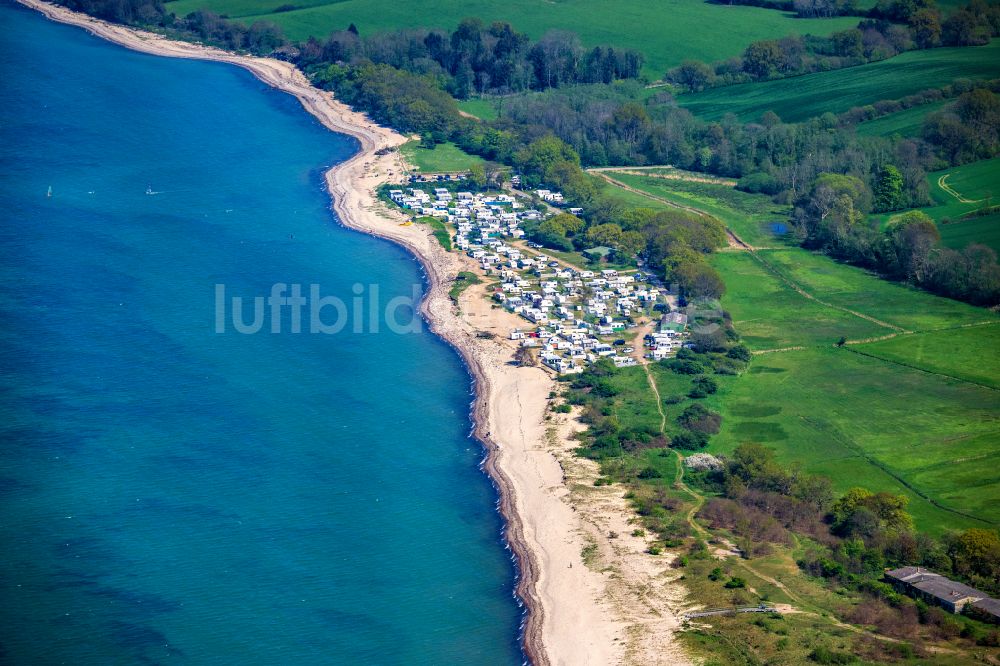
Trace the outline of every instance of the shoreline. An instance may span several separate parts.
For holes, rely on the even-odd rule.
[[[557,387],[550,374],[538,368],[518,368],[508,365],[515,349],[505,335],[516,322],[513,315],[491,308],[485,299],[486,283],[464,291],[457,308],[448,295],[449,281],[471,262],[464,255],[445,251],[424,226],[399,227],[404,216],[389,210],[374,196],[375,187],[391,178],[387,172],[401,173],[399,151],[376,157],[376,149],[400,146],[408,138],[379,125],[318,89],[293,64],[268,58],[244,56],[107,22],[38,0],[17,0],[21,4],[59,22],[76,26],[118,45],[151,55],[223,62],[247,69],[265,84],[296,97],[308,113],[332,131],[353,137],[360,144],[357,153],[326,171],[324,176],[334,212],[343,226],[398,243],[415,256],[427,276],[428,288],[419,308],[433,333],[457,350],[473,378],[473,434],[487,452],[481,466],[497,488],[506,544],[514,556],[517,570],[516,595],[525,608],[520,637],[525,658],[537,666],[555,664],[690,663],[674,635],[680,625],[677,609],[684,597],[665,557],[654,559],[645,554],[645,539],[628,535],[632,511],[619,488],[593,486],[597,464],[574,456],[576,421],[547,414],[549,395]],[[582,554],[596,544],[600,567]],[[496,339],[482,339],[476,333],[497,329]]]

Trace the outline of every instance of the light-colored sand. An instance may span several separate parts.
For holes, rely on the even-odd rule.
[[[83,27],[92,33],[129,48],[158,55],[220,61],[245,67],[266,83],[296,96],[306,109],[330,129],[357,138],[361,150],[325,174],[338,218],[348,227],[397,241],[419,257],[431,284],[422,309],[432,328],[462,354],[476,379],[475,432],[489,450],[484,466],[499,488],[509,545],[518,559],[521,573],[517,590],[528,609],[524,640],[525,651],[534,664],[688,664],[674,636],[680,620],[674,611],[683,595],[667,557],[646,555],[644,539],[630,536],[632,514],[618,487],[593,487],[597,467],[572,455],[571,431],[580,426],[564,416],[546,421],[548,394],[557,387],[550,375],[538,368],[519,368],[510,364],[515,346],[504,338],[520,320],[485,301],[486,283],[466,290],[457,309],[446,294],[458,270],[478,270],[466,256],[446,252],[423,225],[400,226],[403,217],[377,200],[374,189],[402,171],[398,152],[376,157],[377,148],[401,145],[407,138],[374,123],[312,86],[294,66],[277,60],[242,56],[106,23],[38,0],[19,0],[55,20]],[[583,552],[592,543],[598,546],[585,564]],[[476,337],[483,330],[497,334],[493,340]]]

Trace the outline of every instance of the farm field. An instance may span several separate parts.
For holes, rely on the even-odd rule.
[[[856,486],[907,494],[918,527],[933,533],[973,526],[988,527],[1000,523],[1000,454],[996,424],[1000,392],[834,348],[819,348],[757,356],[748,374],[726,386],[721,405],[724,426],[708,448],[722,454],[749,440],[773,447],[783,461],[800,463],[809,471],[828,475],[840,491]]]
[[[951,248],[960,250],[972,243],[979,243],[990,247],[1000,255],[1000,213],[995,213],[990,215],[957,221],[944,225],[938,224],[942,239],[942,244]]]
[[[987,204],[987,200],[1000,194],[1000,158],[980,161],[929,174],[932,198],[944,205],[960,204],[974,209]],[[963,203],[960,199],[965,199],[968,203]]]
[[[751,7],[708,4],[700,0],[673,0],[653,3],[642,0],[621,0],[612,4],[597,0],[564,0],[560,2],[539,2],[535,0],[512,0],[502,3],[485,0],[426,0],[417,7],[407,2],[387,3],[371,0],[306,0],[284,3],[279,0],[175,0],[166,4],[167,10],[181,16],[202,8],[248,23],[265,18],[282,27],[286,36],[294,40],[303,40],[310,36],[324,37],[353,23],[365,34],[402,28],[429,27],[453,29],[464,17],[479,17],[485,22],[504,20],[536,39],[552,28],[576,32],[585,46],[608,44],[636,49],[646,56],[645,72],[653,79],[660,78],[667,69],[688,58],[713,61],[737,55],[752,41],[795,34],[827,35],[857,25],[857,17],[826,19],[797,19],[778,11]],[[274,13],[275,8],[290,3],[299,9]]]
[[[856,126],[856,131],[859,136],[876,137],[889,137],[895,134],[906,137],[919,136],[925,117],[938,111],[955,100],[941,100],[936,102],[920,105],[879,118],[861,123]]]
[[[802,121],[828,112],[837,113],[885,99],[897,99],[926,88],[943,86],[957,78],[988,79],[1000,76],[1000,40],[993,40],[989,45],[981,47],[943,48],[907,52],[887,60],[855,67],[783,79],[720,88],[678,96],[678,103],[700,117],[715,119],[732,112],[744,121],[757,119],[769,109],[786,121]]]
[[[408,163],[425,173],[450,172],[466,171],[474,165],[485,163],[481,158],[464,152],[454,144],[450,142],[438,144],[432,149],[425,148],[420,146],[420,141],[416,140],[407,143],[400,147],[400,151]]]

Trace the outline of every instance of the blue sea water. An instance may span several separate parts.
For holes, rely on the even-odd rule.
[[[353,332],[355,320],[337,335],[290,333],[286,310],[282,333],[238,334],[229,322],[217,333],[215,285],[224,284],[228,296],[267,296],[274,283],[318,284],[322,293],[352,304],[357,284],[367,297],[376,283],[382,301],[423,289],[419,267],[403,249],[339,227],[330,215],[321,172],[356,149],[351,140],[325,131],[291,99],[231,66],[135,54],[11,4],[0,1],[0,662],[23,664],[206,664],[519,663],[519,610],[512,592],[514,568],[503,545],[494,489],[478,467],[482,450],[467,434],[470,379],[455,352],[429,333]]]

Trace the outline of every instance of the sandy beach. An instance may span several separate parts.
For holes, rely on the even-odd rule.
[[[457,307],[448,296],[449,285],[461,270],[478,270],[477,264],[462,254],[445,251],[425,225],[399,226],[405,218],[378,200],[374,191],[381,183],[397,181],[404,170],[398,150],[377,157],[379,148],[400,146],[407,138],[349,109],[329,93],[314,88],[294,65],[273,59],[244,56],[111,24],[38,0],[18,0],[54,20],[78,26],[119,45],[154,55],[225,62],[246,68],[265,83],[295,96],[309,112],[332,131],[352,136],[361,144],[358,154],[327,171],[326,178],[336,215],[346,227],[396,241],[417,256],[428,276],[429,290],[421,308],[432,329],[460,352],[475,378],[474,432],[488,450],[483,466],[498,488],[507,541],[520,569],[517,591],[527,609],[523,643],[526,654],[533,664],[690,664],[676,637],[685,594],[667,555],[648,556],[646,538],[632,535],[634,514],[618,486],[594,487],[597,465],[574,455],[572,434],[582,427],[571,416],[550,413],[550,393],[558,388],[552,376],[539,368],[517,367],[510,363],[516,347],[506,336],[521,320],[503,310],[490,307],[483,284],[465,290]],[[496,335],[491,339],[476,336],[485,330]]]

